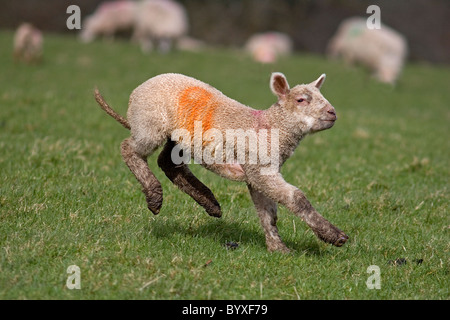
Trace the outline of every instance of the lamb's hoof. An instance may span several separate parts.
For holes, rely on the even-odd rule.
[[[280,242],[275,243],[273,242],[269,242],[271,243],[266,243],[267,249],[270,252],[278,251],[279,252],[286,253],[290,253],[290,250],[284,243]]]
[[[162,206],[162,198],[161,201],[155,201],[152,199],[147,198],[147,206],[150,211],[155,215],[159,214],[160,210]]]
[[[148,209],[155,215],[159,214],[160,210],[160,208],[156,208],[156,209],[149,206],[148,205]]]
[[[322,230],[314,230],[319,239],[327,243],[329,243],[337,247],[340,247],[346,243],[349,238],[347,235],[336,227],[330,224],[325,230],[321,229]]]
[[[145,198],[146,202],[147,200],[147,208],[155,215],[157,215],[161,209],[163,197],[162,196],[162,190],[158,190],[158,192],[155,192],[150,194],[146,194],[144,190]]]
[[[336,242],[333,243],[334,246],[339,247],[340,247],[346,243],[349,238],[346,234],[342,233],[341,234],[341,235]]]
[[[208,214],[209,215],[213,217],[219,218],[223,215],[222,214],[220,206],[212,206],[214,207],[205,208],[205,209]]]

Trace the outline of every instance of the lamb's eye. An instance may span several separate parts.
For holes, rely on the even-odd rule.
[[[304,101],[306,101],[302,98],[301,98],[296,101],[300,103]]]

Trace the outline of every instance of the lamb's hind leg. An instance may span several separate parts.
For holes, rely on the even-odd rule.
[[[248,184],[248,188],[253,202],[255,206],[263,228],[265,232],[266,244],[268,251],[276,251],[289,252],[289,250],[280,238],[276,224],[277,220],[277,204],[273,201],[261,193],[257,191],[252,187]]]
[[[210,216],[221,217],[221,209],[219,204],[211,190],[207,187],[194,176],[186,164],[175,165],[171,158],[171,153],[175,144],[172,140],[168,140],[158,158],[158,165],[164,172],[169,179],[179,188],[194,199],[199,204],[203,207]]]
[[[147,155],[144,156],[139,154],[133,147],[132,139],[128,138],[123,141],[121,145],[121,153],[125,162],[142,186],[142,190],[146,197],[148,208],[154,215],[158,214],[162,205],[163,197],[162,188],[160,183],[147,165]]]

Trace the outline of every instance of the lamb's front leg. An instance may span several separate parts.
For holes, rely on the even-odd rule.
[[[339,247],[346,243],[348,236],[343,232],[328,221],[314,209],[301,190],[298,189],[293,191],[293,199],[286,204],[286,207],[304,220],[313,231],[319,239],[325,242],[333,244],[335,246]]]
[[[268,251],[276,251],[289,252],[289,250],[286,246],[282,241],[279,235],[278,230],[276,225],[277,219],[277,204],[259,191],[255,190],[252,186],[248,185],[248,188],[253,202],[255,206],[263,228],[265,232],[266,244]]]
[[[253,188],[262,193],[271,199],[287,207],[292,212],[306,222],[316,235],[321,240],[339,247],[343,245],[348,239],[347,235],[332,224],[317,212],[306,198],[302,191],[286,182],[282,177],[280,173],[276,173],[268,175],[261,174],[258,169],[246,171],[249,183]]]

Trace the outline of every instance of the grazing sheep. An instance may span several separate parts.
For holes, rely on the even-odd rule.
[[[293,45],[292,41],[288,35],[282,33],[276,32],[269,32],[265,33],[256,34],[249,38],[245,45],[245,49],[252,57],[255,61],[263,63],[273,63],[281,56],[285,56],[291,54],[293,49]]]
[[[13,53],[15,61],[22,61],[28,63],[37,63],[42,60],[43,50],[43,39],[42,32],[29,23],[22,23],[18,28],[15,34],[14,39],[14,51]]]
[[[368,29],[366,23],[366,19],[355,17],[347,19],[341,23],[336,33],[329,42],[327,50],[329,56],[333,58],[338,57],[342,57],[345,62],[349,64],[359,63],[367,67],[374,72],[375,77],[380,81],[386,83],[394,84],[400,73],[407,55],[407,43],[404,37],[396,31],[382,24],[380,29]]]
[[[207,46],[205,42],[201,40],[187,36],[182,36],[184,37],[179,38],[175,47],[179,50],[183,51],[198,52],[204,50]]]
[[[161,185],[147,164],[147,158],[160,146],[165,145],[157,161],[159,166],[173,183],[206,209],[208,214],[215,217],[221,217],[221,208],[211,190],[196,178],[188,168],[190,157],[180,162],[180,153],[192,154],[195,161],[200,163],[206,168],[225,178],[246,183],[265,232],[268,251],[278,250],[288,252],[287,248],[280,238],[276,224],[277,218],[277,203],[284,205],[296,215],[303,219],[320,239],[336,246],[342,246],[349,238],[318,213],[306,198],[302,191],[286,182],[280,174],[280,167],[293,153],[302,138],[308,134],[331,128],[337,120],[335,110],[319,91],[325,79],[324,74],[310,84],[303,84],[290,88],[284,74],[273,73],[270,80],[270,88],[279,100],[266,110],[256,110],[229,98],[213,87],[196,79],[179,74],[163,74],[149,79],[134,90],[131,95],[126,119],[111,109],[96,89],[95,96],[98,103],[106,112],[131,131],[131,137],[124,140],[121,145],[122,158],[141,184],[149,210],[156,214],[160,211],[163,198]]]
[[[86,18],[83,24],[80,36],[83,42],[90,42],[97,37],[102,36],[109,38],[113,38],[116,33],[122,31],[132,30],[134,26],[137,2],[129,0],[119,0],[115,1],[104,2],[100,4],[94,13]]]
[[[133,37],[140,43],[141,49],[145,52],[149,52],[153,46],[153,42],[157,43],[160,52],[165,53],[171,50],[172,46],[172,42],[177,40],[186,34],[188,30],[188,18],[185,8],[177,2],[170,0],[144,0],[139,3],[135,23],[135,29]]]

